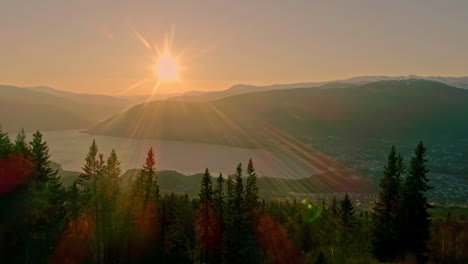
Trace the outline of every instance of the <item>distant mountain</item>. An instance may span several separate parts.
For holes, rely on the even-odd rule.
[[[103,122],[88,131],[93,134],[143,138],[161,138],[177,140],[184,140],[242,146],[274,145],[287,139],[288,137],[304,141],[313,136],[339,136],[361,138],[365,137],[418,140],[428,138],[438,138],[468,137],[468,123],[465,119],[468,115],[468,90],[452,87],[439,82],[412,79],[408,80],[379,81],[350,87],[329,89],[302,88],[251,93],[228,97],[223,99],[207,102],[157,101],[142,105],[138,105]]]
[[[275,90],[302,88],[314,88],[318,87],[325,88],[337,88],[348,87],[356,85],[360,85],[372,82],[387,80],[407,80],[411,79],[430,80],[440,82],[454,87],[468,89],[468,77],[424,77],[411,75],[409,76],[359,76],[341,80],[337,80],[322,82],[308,82],[288,84],[278,84],[263,86],[258,86],[241,84],[233,86],[230,88],[225,90],[209,92],[197,91],[192,91],[181,95],[171,96],[170,95],[165,99],[189,102],[195,102],[212,101],[235,95],[248,93]]]
[[[0,85],[0,123],[5,130],[14,132],[22,128],[29,130],[45,130],[78,129],[87,128],[129,107],[133,102],[126,100],[110,96],[101,95],[70,93],[43,86],[22,88],[13,86]]]

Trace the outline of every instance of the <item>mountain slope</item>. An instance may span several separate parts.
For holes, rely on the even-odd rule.
[[[468,134],[468,125],[466,121],[468,114],[468,90],[454,88],[438,82],[419,80],[402,80],[398,81],[382,81],[344,88],[326,89],[316,89],[304,88],[251,93],[229,97],[211,102],[192,103],[173,101],[156,101],[143,105],[138,105],[99,124],[90,130],[90,133],[128,137],[147,138],[161,138],[225,144],[239,146],[254,146],[258,144],[272,144],[289,136],[302,140],[312,136],[336,136],[388,138],[399,139],[403,138],[414,139],[464,137]]]
[[[317,87],[326,88],[338,88],[347,87],[380,81],[392,81],[416,79],[421,80],[427,80],[439,82],[454,87],[468,89],[468,77],[442,77],[430,76],[426,77],[411,75],[407,76],[359,76],[346,79],[321,82],[309,82],[286,84],[278,84],[262,86],[247,85],[243,84],[235,85],[230,88],[225,90],[208,92],[198,91],[193,91],[180,95],[172,96],[168,96],[168,99],[173,100],[189,102],[197,102],[212,101],[232,96],[254,92],[289,89],[302,88],[313,88]]]
[[[29,130],[34,130],[38,129],[43,130],[78,129],[87,128],[125,109],[130,104],[127,101],[109,96],[85,94],[78,94],[60,91],[47,87],[37,87],[23,88],[12,86],[2,85],[0,88],[0,123],[5,130],[10,131],[16,131],[22,128]]]

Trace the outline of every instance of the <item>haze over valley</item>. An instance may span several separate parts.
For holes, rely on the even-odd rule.
[[[396,144],[408,149],[404,152],[409,156],[411,149],[410,141],[425,140],[431,143],[434,160],[432,177],[440,188],[433,195],[440,202],[466,202],[468,198],[466,194],[468,179],[464,175],[468,168],[463,162],[468,155],[467,148],[468,123],[464,122],[468,112],[468,90],[464,89],[463,78],[437,78],[459,86],[455,87],[425,78],[376,76],[372,77],[357,77],[341,81],[276,85],[262,87],[239,85],[216,92],[190,92],[183,94],[129,97],[70,93],[46,87],[23,88],[8,86],[0,87],[4,107],[14,102],[19,110],[13,120],[9,111],[3,111],[2,127],[13,134],[21,128],[28,130],[40,129],[51,146],[52,159],[69,171],[80,171],[82,160],[92,139],[96,139],[104,152],[115,149],[120,153],[124,170],[138,168],[145,158],[144,149],[155,147],[160,170],[174,170],[184,174],[200,174],[210,163],[213,171],[228,174],[233,173],[232,160],[240,162],[253,158],[256,162],[258,175],[265,177],[296,179],[314,177],[324,184],[333,186],[330,191],[340,191],[342,186],[348,186],[348,191],[365,186],[367,191],[375,188],[385,156],[385,146]],[[455,142],[453,150],[460,154],[447,159],[438,159],[448,150],[444,143]],[[338,186],[330,182],[343,182]],[[362,154],[356,156],[356,149]]]

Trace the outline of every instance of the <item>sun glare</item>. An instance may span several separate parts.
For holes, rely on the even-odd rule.
[[[178,66],[175,60],[168,54],[163,54],[158,60],[156,64],[156,69],[155,69],[157,74],[161,80],[174,80],[178,79]]]

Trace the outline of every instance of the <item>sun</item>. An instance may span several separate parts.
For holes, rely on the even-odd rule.
[[[173,58],[168,54],[164,54],[159,57],[157,61],[155,70],[157,75],[159,76],[160,80],[177,80],[178,78],[178,72],[179,68],[175,59]]]

